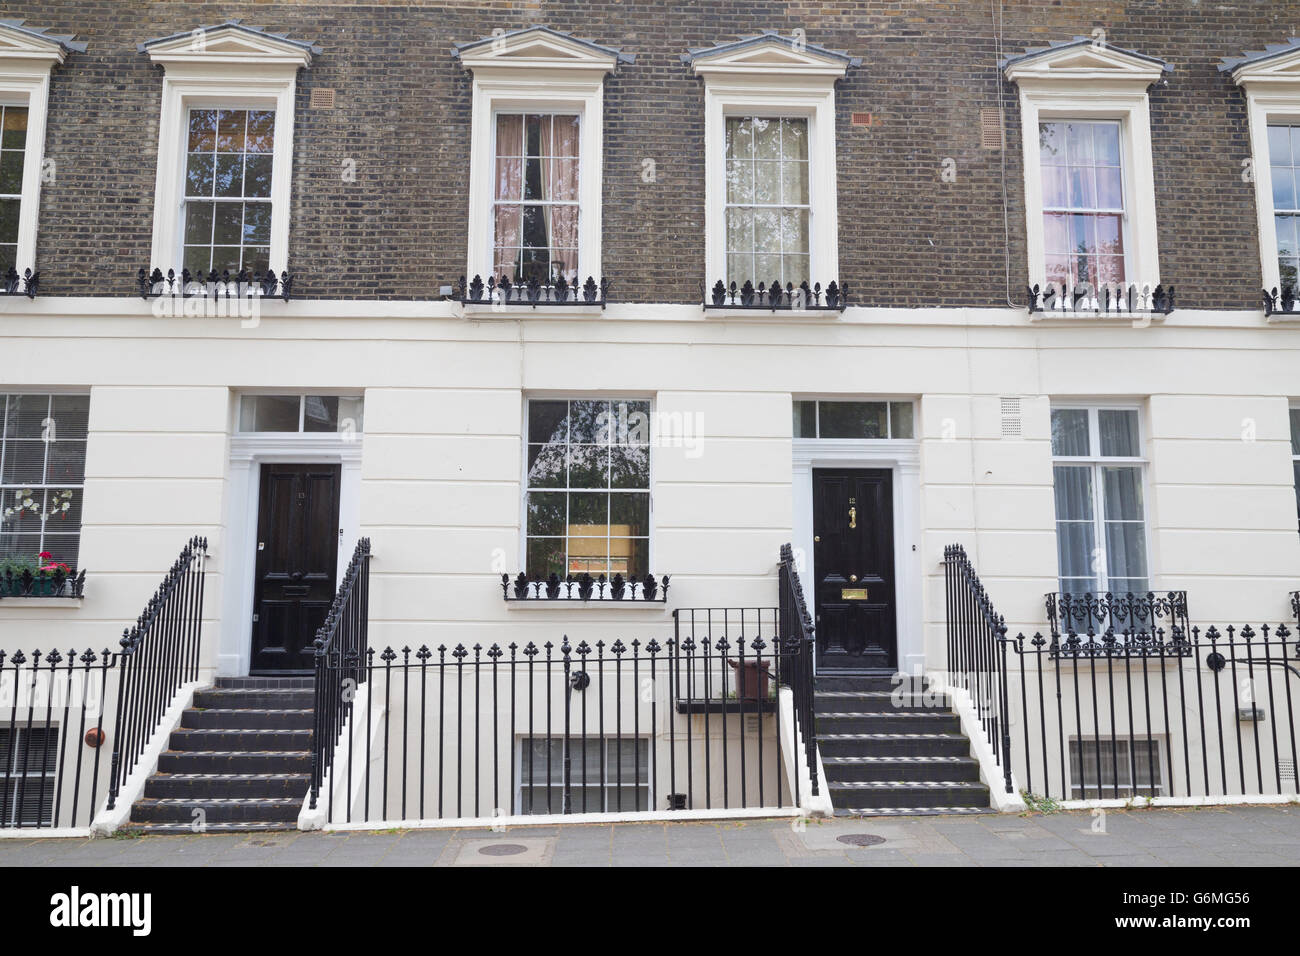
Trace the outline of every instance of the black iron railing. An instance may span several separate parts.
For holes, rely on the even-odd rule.
[[[1108,799],[1148,796],[1161,797],[1278,796],[1296,794],[1297,739],[1294,703],[1300,703],[1300,651],[1285,623],[1274,627],[1192,627],[1178,638],[1158,641],[1156,653],[1137,656],[1109,654],[1100,636],[1065,630],[1060,642],[1077,642],[1077,653],[1060,654],[1057,639],[1018,636],[1001,642],[1013,651],[1012,672],[1024,757],[1022,784],[1026,791],[1056,799]]]
[[[0,281],[0,290],[6,295],[24,295],[33,300],[39,291],[40,273],[29,268],[25,269],[21,275],[11,266]]]
[[[648,573],[644,578],[628,577],[618,574],[608,579],[604,574],[594,577],[587,573],[562,579],[554,572],[544,579],[539,577],[530,578],[521,571],[513,580],[506,574],[502,574],[501,579],[504,601],[529,601],[564,600],[639,603],[666,603],[670,576],[665,574],[659,579]]]
[[[797,287],[787,281],[784,289],[776,279],[768,285],[760,281],[756,288],[750,279],[739,285],[734,280],[728,285],[719,279],[708,293],[701,285],[702,302],[705,309],[751,309],[775,311],[844,311],[848,306],[848,285],[832,280],[824,289],[819,281],[811,286],[804,280]]]
[[[7,568],[0,576],[0,600],[9,597],[57,598],[83,598],[86,571],[65,571],[58,569],[47,571],[25,569],[19,573]]]
[[[1096,653],[1105,656],[1158,656],[1187,655],[1190,650],[1185,638],[1189,629],[1186,591],[1170,591],[1162,593],[1093,594],[1049,593],[1044,596],[1053,653],[1074,656]],[[1083,642],[1078,635],[1094,635],[1099,639],[1094,642]]]
[[[198,678],[207,540],[197,536],[189,540],[132,628],[125,629],[120,644],[120,691],[117,698],[107,809],[113,809],[120,789],[148,745],[181,686]]]
[[[1175,293],[1173,286],[1131,284],[1102,284],[1099,288],[1084,282],[1070,288],[1050,281],[1045,287],[1034,285],[1025,289],[1029,313],[1052,313],[1093,317],[1108,315],[1123,317],[1145,314],[1169,315],[1174,309]]]
[[[609,301],[609,280],[603,276],[598,282],[590,275],[582,285],[577,279],[568,282],[563,276],[555,277],[552,281],[544,282],[538,277],[514,282],[507,276],[489,276],[485,283],[478,274],[469,283],[462,275],[454,299],[464,305],[546,307],[551,306],[604,308]]]
[[[151,272],[142,267],[136,275],[137,290],[143,299],[167,296],[190,298],[230,299],[279,297],[286,302],[290,299],[295,278],[286,270],[279,274],[269,268],[266,273],[243,270],[233,274],[226,270],[219,274],[215,269],[206,274],[201,270],[194,273],[185,268],[178,274],[171,268],[165,273],[157,267]]]
[[[787,543],[781,547],[779,569],[779,622],[781,647],[790,657],[786,677],[792,692],[794,713],[797,727],[802,736],[806,760],[811,779],[811,791],[814,796],[819,794],[817,738],[814,687],[814,625],[807,606],[791,545]]]
[[[106,738],[117,736],[105,703],[119,691],[120,658],[107,648],[97,652],[87,648],[79,653],[76,649],[9,653],[0,651],[0,761],[0,829],[23,828],[39,829],[88,827],[95,816],[98,795],[106,785],[108,762],[101,759]]]
[[[346,823],[438,819],[473,820],[503,816],[793,806],[797,797],[784,783],[775,692],[793,664],[778,648],[774,610],[759,630],[746,632],[745,651],[724,635],[624,641],[465,645],[356,651],[318,657],[318,685],[332,687],[352,679],[367,692],[349,715],[362,734],[344,733],[333,759],[324,795],[328,821]]]
[[[1009,728],[1009,707],[1006,674],[1005,620],[996,611],[962,545],[947,546],[944,551],[948,673],[952,684],[968,693],[984,733],[1003,772],[1005,789],[1009,793],[1013,791]]]
[[[315,810],[323,779],[330,771],[340,736],[344,731],[352,714],[356,692],[370,674],[366,666],[368,645],[370,538],[361,538],[358,542],[325,619],[315,638],[314,679],[314,732],[312,741],[310,807]]]

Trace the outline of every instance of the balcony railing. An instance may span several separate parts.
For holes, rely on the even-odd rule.
[[[848,285],[832,280],[824,289],[819,281],[811,286],[805,281],[796,286],[787,282],[784,288],[775,279],[769,286],[760,281],[756,288],[750,279],[739,285],[733,280],[728,286],[720,278],[707,294],[701,285],[703,309],[748,309],[772,311],[844,311],[848,306]]]
[[[618,573],[608,580],[604,574],[595,577],[586,573],[577,576],[571,575],[564,579],[553,573],[546,578],[530,577],[521,571],[513,580],[506,574],[502,574],[501,579],[504,600],[508,602],[521,601],[592,601],[610,603],[666,603],[670,576],[665,574],[659,579],[648,573],[644,578],[626,577]]]
[[[1092,594],[1048,593],[1044,597],[1051,638],[1048,652],[1050,656],[1079,657],[1169,657],[1190,655],[1187,596],[1185,591],[1171,591],[1163,593]]]
[[[11,266],[4,275],[2,287],[4,295],[25,295],[29,298],[35,298],[38,292],[40,274],[27,267],[21,275]]]
[[[546,283],[536,277],[523,281],[514,282],[507,276],[489,276],[485,283],[479,274],[469,282],[462,276],[454,299],[464,305],[506,307],[588,307],[604,309],[609,300],[609,280],[603,276],[598,282],[591,275],[581,285],[576,278],[570,283],[562,275]]]
[[[275,270],[251,273],[244,269],[233,275],[227,270],[219,274],[214,270],[205,275],[202,270],[194,273],[184,268],[179,275],[173,269],[164,273],[157,267],[151,273],[142,267],[136,276],[137,288],[142,298],[147,299],[165,296],[188,298],[222,298],[227,299],[279,297],[286,302],[290,299],[295,278],[286,270],[277,275]]]
[[[1270,291],[1266,289],[1262,291],[1265,316],[1271,316],[1277,314],[1291,314],[1300,315],[1300,299],[1297,295],[1296,287],[1291,285],[1284,285],[1280,291],[1275,287]]]
[[[1089,283],[1081,283],[1069,288],[1050,281],[1045,288],[1036,284],[1026,288],[1027,305],[1031,314],[1052,314],[1063,317],[1075,316],[1127,318],[1151,314],[1168,315],[1174,310],[1175,297],[1173,286],[1128,284],[1106,284],[1096,287]]]

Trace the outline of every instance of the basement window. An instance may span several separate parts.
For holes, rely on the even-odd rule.
[[[1130,739],[1070,739],[1069,744],[1071,799],[1085,799],[1129,798],[1135,795],[1151,797],[1163,794],[1160,740],[1135,734],[1130,752]]]
[[[559,813],[646,811],[652,808],[649,760],[652,741],[645,737],[609,739],[573,737],[568,740],[521,737],[518,742],[519,775],[520,784],[516,799],[518,813],[528,815]],[[569,785],[566,799],[566,759]]]
[[[56,762],[58,747],[58,725],[45,727],[0,727],[0,827],[51,826],[57,785]]]

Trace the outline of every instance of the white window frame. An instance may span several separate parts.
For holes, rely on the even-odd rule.
[[[641,777],[641,786],[636,788],[636,774],[624,778],[622,786],[644,792],[647,799],[647,811],[655,811],[654,800],[655,789],[653,777],[655,737],[626,735],[622,737],[573,734],[570,738],[556,737],[548,738],[552,742],[579,741],[600,741],[604,745],[617,742],[629,743],[640,741],[640,753],[646,756],[646,771]],[[525,789],[563,789],[562,769],[563,745],[561,749],[561,780],[553,785],[547,779],[538,785],[524,778],[525,762],[523,758],[530,740],[528,734],[518,734],[515,739],[515,788],[512,798],[512,812],[518,816],[538,816],[547,814],[525,814],[523,810],[523,794]],[[612,763],[606,758],[604,778],[598,785],[573,784],[573,814],[583,814],[580,792],[584,789],[596,790],[600,793],[602,806],[593,808],[589,799],[587,813],[620,813],[616,800],[610,800],[609,794],[618,790],[616,774],[611,771]],[[581,760],[577,759],[571,767],[571,781],[581,769]],[[535,743],[548,741],[543,733],[530,738]],[[641,812],[639,808],[623,806],[622,813]],[[559,815],[564,812],[561,807],[552,806],[552,815]],[[540,763],[529,769],[535,772],[540,765],[545,778],[545,764]],[[607,801],[611,804],[607,809],[603,806]],[[589,759],[588,770],[593,766]]]
[[[1233,72],[1233,79],[1245,92],[1257,215],[1263,290],[1281,289],[1268,136],[1268,127],[1273,124],[1300,125],[1300,74],[1293,72],[1300,61],[1300,49],[1290,54],[1243,66]]]
[[[1046,260],[1042,177],[1039,152],[1039,127],[1041,122],[1114,120],[1120,122],[1122,182],[1124,192],[1125,284],[1153,289],[1160,284],[1154,178],[1147,88],[1165,73],[1163,64],[1101,44],[1086,42],[1055,47],[1048,52],[1012,60],[1005,69],[1006,78],[1019,86],[1025,190],[1027,262],[1029,285],[1046,288]]]
[[[1296,487],[1297,505],[1297,517],[1300,521],[1300,482],[1295,482],[1295,466],[1300,463],[1300,454],[1296,453],[1295,437],[1300,437],[1295,434],[1294,428],[1291,424],[1291,413],[1300,411],[1300,402],[1291,402],[1288,408],[1288,420],[1291,457],[1293,464],[1293,483]]]
[[[1060,456],[1052,452],[1053,488],[1055,494],[1055,466],[1089,466],[1092,486],[1094,551],[1098,556],[1097,586],[1092,589],[1093,594],[1105,594],[1110,588],[1109,558],[1105,536],[1105,504],[1101,476],[1101,468],[1117,466],[1135,466],[1139,467],[1143,509],[1143,543],[1147,565],[1146,574],[1148,590],[1154,590],[1155,573],[1151,539],[1151,510],[1149,480],[1149,459],[1145,456],[1105,456],[1101,455],[1099,420],[1099,411],[1132,411],[1136,413],[1139,447],[1145,450],[1147,439],[1142,405],[1135,402],[1075,401],[1053,401],[1049,412],[1072,410],[1088,411],[1089,441],[1089,454],[1085,456]],[[1056,551],[1057,562],[1056,589],[1060,590],[1059,541]],[[1055,539],[1059,536],[1054,503],[1053,530]]]
[[[20,719],[16,722],[0,725],[0,730],[7,731],[0,743],[0,784],[7,792],[0,799],[6,815],[0,822],[0,827],[15,828],[52,827],[58,795],[59,774],[57,768],[44,769],[48,754],[48,762],[53,765],[59,756],[60,738],[60,725],[55,722],[46,722],[39,725]],[[37,819],[23,819],[18,799],[20,790],[24,799],[35,793],[40,800],[42,793],[49,805],[47,813],[42,812],[45,808],[39,805]],[[42,754],[31,751],[30,739],[32,730],[42,734],[46,742],[46,749]],[[8,767],[4,766],[5,758],[10,758]]]
[[[606,74],[631,57],[543,27],[533,27],[458,47],[456,54],[463,67],[473,74],[466,278],[478,276],[485,282],[493,273],[496,116],[501,113],[579,114],[579,283],[592,276],[599,283],[603,275],[601,252],[602,204],[603,85]]]
[[[656,425],[656,404],[654,395],[613,393],[579,394],[565,392],[552,394],[544,393],[531,393],[524,398],[521,425],[521,465],[519,513],[519,570],[528,574],[527,553],[529,536],[527,531],[529,486],[528,447],[530,443],[528,433],[529,403],[533,401],[610,401],[614,406],[621,402],[647,402],[649,406],[649,427],[651,431],[647,447],[649,452],[647,541],[647,573],[655,574],[655,495]],[[571,600],[563,593],[558,600],[542,602],[518,602],[521,607],[558,605]],[[559,490],[567,494],[574,490],[581,493],[600,489],[569,489],[567,485],[562,489],[535,488],[540,493]],[[615,602],[620,606],[649,606],[649,602]],[[572,601],[578,603],[600,604],[600,601],[581,602],[576,596]],[[605,489],[606,494],[617,493],[612,489]],[[607,527],[606,542],[611,537]],[[568,536],[566,522],[566,554]]]
[[[770,35],[692,55],[689,59],[695,73],[703,77],[705,90],[706,286],[727,278],[726,245],[726,121],[734,117],[803,118],[808,122],[809,187],[809,284],[839,282],[835,86],[854,62],[843,56],[833,56],[803,44],[801,49],[784,38]],[[771,276],[752,276],[753,285],[770,280]]]
[[[15,269],[21,276],[27,268],[36,271],[36,248],[47,123],[49,85],[52,69],[64,62],[68,48],[60,40],[42,37],[26,29],[19,29],[0,22],[0,102],[8,106],[27,107],[28,116]]]
[[[297,70],[310,65],[313,48],[231,24],[144,43],[141,49],[164,68],[155,195],[151,267],[180,272],[183,262],[184,182],[190,109],[275,109],[272,169],[270,268],[279,274],[287,268],[291,205],[294,110]]]

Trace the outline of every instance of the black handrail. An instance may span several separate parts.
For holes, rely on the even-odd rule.
[[[197,680],[201,633],[207,539],[195,535],[186,544],[132,628],[124,629],[119,656],[120,689],[116,708],[116,728],[111,759],[107,810],[114,809],[121,785],[135,767],[179,689],[185,682]]]
[[[946,546],[944,554],[948,669],[950,682],[969,694],[984,732],[1003,771],[1006,792],[1013,792],[1006,662],[1006,621],[996,611],[961,544]]]
[[[811,781],[811,793],[815,796],[819,794],[818,760],[814,692],[814,667],[813,663],[814,627],[807,606],[790,543],[780,548],[779,584],[779,624],[782,649],[790,658],[783,676],[792,691],[796,728],[802,735]]]
[[[369,538],[360,538],[326,617],[315,638],[314,723],[311,763],[310,808],[315,809],[324,777],[332,765],[335,747],[352,711],[355,691],[367,678],[369,570],[372,545]]]

